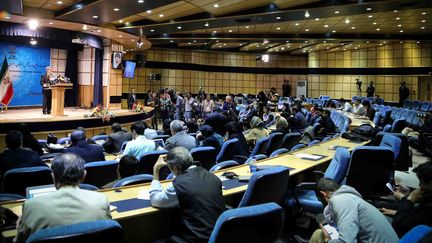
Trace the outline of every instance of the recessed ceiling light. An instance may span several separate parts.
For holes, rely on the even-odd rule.
[[[345,51],[346,51],[346,49],[342,49]]]
[[[422,12],[422,15],[426,15],[426,12]]]
[[[279,20],[282,18],[279,16],[277,16],[276,19]]]
[[[315,21],[319,21],[320,19],[319,18],[315,18]]]
[[[217,44],[219,41],[220,40],[216,40]]]
[[[392,11],[396,13],[399,11],[397,10]]]
[[[210,25],[207,23],[205,23],[204,26],[207,27]]]
[[[291,41],[287,40],[286,43],[289,43]]]
[[[303,42],[307,43],[310,41],[306,40]]]
[[[218,8],[219,6],[219,4],[214,4],[213,6],[214,8]]]
[[[371,11],[373,9],[369,7],[365,9],[368,11]]]
[[[281,50],[284,50],[286,48],[282,47]]]
[[[420,28],[423,30],[426,28],[423,26]]]
[[[346,24],[349,24],[351,22],[349,21],[351,20],[347,19],[345,21]]]
[[[401,41],[400,40],[400,44],[403,44],[405,42]]]
[[[130,23],[131,22],[126,22],[125,25],[129,25]]]
[[[338,14],[340,13],[340,11],[336,11],[333,13]]]
[[[328,50],[331,48],[327,47],[325,48]]]
[[[198,41],[194,40],[192,41],[195,43]]]
[[[123,23],[123,20],[120,20],[117,22],[122,23]]]
[[[136,40],[132,39],[130,40],[133,42]]]
[[[279,30],[282,28],[278,27],[275,29]]]
[[[164,17],[164,14],[159,14],[159,17],[162,17],[160,18]]]
[[[147,10],[146,12],[147,14],[151,14],[152,12],[152,10]]]
[[[324,25],[325,29],[326,28],[330,27],[328,25]]]
[[[177,29],[182,29],[182,27],[180,26],[178,26]]]
[[[171,40],[170,39],[170,43],[173,43],[175,41]]]
[[[191,45],[191,42],[188,42],[189,45]]]
[[[420,41],[415,42],[418,44],[420,44]]]
[[[310,29],[305,29],[306,32],[310,31],[308,30]]]
[[[372,18],[373,16],[374,15],[369,15],[368,18]]]
[[[122,38],[122,35],[118,35],[119,38]]]
[[[49,25],[53,25],[54,23],[53,22],[49,22]]]
[[[374,22],[373,21],[373,25],[376,25],[378,23]]]
[[[400,17],[397,17],[396,20],[400,20]]]
[[[144,0],[139,0],[136,2],[140,3],[144,3]]]
[[[427,21],[425,20],[420,21],[423,23],[424,23]]]
[[[118,8],[114,8],[113,11],[119,11],[121,9]]]
[[[398,24],[398,27],[402,27],[402,25],[400,24]]]
[[[213,33],[217,33],[216,29],[215,31],[214,29]]]
[[[224,43],[223,46],[226,46],[226,43]]]
[[[380,31],[380,28],[377,28],[376,31]]]
[[[370,43],[370,41],[366,41],[366,43]]]
[[[325,39],[323,42],[324,43],[326,43]]]
[[[152,29],[149,31],[153,32],[156,30]]]
[[[356,29],[356,27],[354,26],[352,26],[351,29]]]
[[[384,44],[381,43],[378,45],[382,46]]]
[[[399,31],[402,33],[405,31],[401,30]]]
[[[295,26],[298,26],[299,24],[300,23],[295,23]]]
[[[84,24],[82,28],[83,30],[87,30],[88,28],[88,26]]]
[[[229,32],[231,33],[232,31],[230,28]]]
[[[62,3],[63,5],[63,1],[57,1],[57,4],[61,5]]]
[[[10,16],[6,16],[3,18],[7,19],[10,19]]]
[[[310,15],[308,11],[307,9],[305,12],[305,15],[303,15],[307,18],[311,17],[310,16]]]
[[[96,15],[95,15],[93,16],[92,17],[92,18],[97,19],[100,17]]]
[[[97,32],[101,33],[99,32],[103,31],[101,29],[97,29]]]
[[[36,45],[37,44],[37,40],[33,38],[30,39],[30,44],[32,45]]]
[[[247,29],[249,29],[249,26],[244,27]]]
[[[28,22],[28,26],[30,30],[35,30],[37,29],[39,25],[39,21],[35,19],[30,19]]]
[[[332,33],[336,33],[336,30],[333,30]]]

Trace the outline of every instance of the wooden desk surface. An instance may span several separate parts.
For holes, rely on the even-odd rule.
[[[375,124],[371,121],[370,121],[368,117],[364,116],[357,116],[349,112],[337,111],[340,112],[346,116],[351,120],[350,126],[350,130],[351,130],[365,124],[372,125],[370,126],[375,127]]]

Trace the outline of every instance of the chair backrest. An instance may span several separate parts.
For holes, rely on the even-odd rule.
[[[413,101],[412,104],[411,108],[412,110],[416,110],[416,111],[420,109],[421,105],[421,102],[417,100]]]
[[[55,156],[63,154],[61,153],[47,153],[49,154],[45,154],[41,156],[40,157],[42,161],[47,160],[53,159]]]
[[[267,146],[270,138],[268,137],[264,137],[260,139],[256,142],[256,143],[254,148],[251,153],[250,156],[253,156],[259,154],[266,154]]]
[[[85,166],[86,172],[87,170],[86,176],[84,180],[84,183],[90,184],[99,187],[99,188],[117,179],[117,173],[118,161],[112,160],[110,161],[102,161],[86,163]]]
[[[273,153],[272,152],[280,148],[283,142],[284,134],[279,132],[275,132],[275,133],[270,134],[269,139],[266,150],[266,155],[269,156]]]
[[[356,188],[356,190],[360,192],[363,197],[374,197],[383,195],[387,195],[389,191],[386,185],[394,173],[394,161],[393,152],[390,148],[371,146],[357,146],[352,152],[351,158],[346,180],[346,184]]]
[[[118,222],[114,220],[97,220],[99,221],[94,221],[56,227],[39,230],[31,235],[26,242],[29,243],[42,243],[75,242],[104,242],[121,243],[123,240],[123,232],[122,228]]]
[[[124,141],[126,142],[123,142],[121,146],[120,153],[123,153],[124,149],[125,151],[126,146],[129,141]]]
[[[25,199],[25,197],[21,195],[16,194],[4,193],[0,193],[0,202],[11,201],[21,200]]]
[[[384,126],[383,131],[386,132],[391,132],[392,126],[389,124],[388,124]]]
[[[294,147],[292,147],[290,151],[292,152],[297,150],[300,149],[304,148],[307,146],[304,144],[299,144],[295,145]]]
[[[377,128],[380,124],[381,114],[381,112],[376,112],[373,119],[373,122]]]
[[[51,170],[45,166],[38,166],[34,167],[29,167],[13,169],[7,171],[4,175],[2,180],[1,191],[3,193],[8,193],[17,194],[22,196],[26,196],[26,189],[27,187],[44,185],[53,184],[53,179],[51,174]]]
[[[278,205],[274,203],[267,203],[258,205],[227,210],[219,216],[209,240],[209,243],[236,242],[277,242],[282,233],[284,222],[284,210]]]
[[[330,140],[333,138],[330,136],[323,138],[322,142],[325,142]]]
[[[162,135],[157,135],[157,136],[153,138],[153,140],[158,139],[163,139],[161,140],[165,141],[171,136],[167,135],[164,135],[160,134]]]
[[[229,161],[225,161],[217,163],[217,164],[210,168],[209,172],[213,172],[224,169],[237,166],[239,165],[239,163],[233,160],[227,160]]]
[[[408,99],[404,100],[403,104],[403,108],[408,109],[412,108],[411,107],[411,103],[413,103],[409,100]]]
[[[235,147],[236,149],[236,144],[240,142],[239,141],[237,138],[233,138],[225,141],[222,146],[221,149],[216,157],[216,162],[221,162],[223,161],[232,159],[234,157],[232,156],[236,154]]]
[[[332,179],[335,181],[339,184],[343,184],[349,166],[350,158],[350,152],[345,148],[341,148],[341,147],[337,149],[333,158],[326,170],[323,177]]]
[[[308,146],[312,146],[320,143],[322,141],[318,140],[315,140],[311,141],[308,145]]]
[[[298,144],[301,138],[301,134],[299,133],[289,133],[284,136],[283,143],[281,147],[289,149],[289,150],[294,146]]]
[[[399,118],[394,121],[392,125],[391,132],[395,133],[399,133],[406,127],[406,123],[404,118]]]
[[[215,148],[210,146],[205,146],[203,147],[199,147],[191,149],[190,152],[192,156],[194,161],[199,161],[202,167],[208,170],[216,163],[217,152]]]
[[[278,149],[272,152],[272,153],[269,157],[271,158],[282,154],[290,152],[288,149],[284,148],[279,148],[281,149]]]
[[[141,174],[153,174],[153,168],[159,158],[160,155],[166,154],[169,152],[166,150],[155,150],[157,151],[153,151],[147,152],[144,154],[143,155],[139,161],[138,166],[138,173]]]
[[[432,227],[425,225],[417,225],[405,234],[399,241],[399,243],[409,243],[428,242],[426,241],[419,241],[422,240],[428,233],[429,235],[432,231]]]
[[[245,162],[245,164],[250,164],[251,161],[254,160],[258,161],[264,159],[268,158],[267,156],[262,154],[257,154],[259,155],[255,155],[248,158]]]
[[[394,158],[396,158],[395,163],[395,170],[402,171],[408,171],[409,167],[413,166],[412,165],[412,157],[410,154],[409,147],[409,143],[408,139],[404,134],[400,133],[391,133],[379,132],[376,136],[374,142],[374,146],[379,146],[382,142],[384,136],[388,134],[391,135],[398,137],[401,141],[400,148],[397,152],[399,154]]]
[[[57,140],[57,144],[62,144],[71,143],[70,137],[62,137],[64,138],[60,138]]]
[[[264,203],[270,202],[281,203],[283,197],[286,192],[288,184],[289,176],[289,168],[281,166],[277,166],[259,171],[252,174],[246,191],[244,194],[242,199],[239,204],[239,207],[249,206]]]
[[[393,135],[389,134],[385,134],[382,139],[380,145],[380,146],[389,148],[393,151],[394,155],[394,159],[396,160],[399,156],[401,145],[402,142],[401,139]]]
[[[92,137],[91,140],[95,142],[99,140],[104,140],[105,142],[108,138],[108,135],[96,135]]]
[[[140,175],[136,175],[124,178],[118,181],[112,186],[113,188],[125,186],[130,185],[140,184],[143,183],[150,182],[153,180],[153,176],[148,174],[138,174]]]
[[[101,189],[93,185],[84,183],[80,183],[79,188],[80,186],[80,190],[81,189],[87,190],[94,191]]]

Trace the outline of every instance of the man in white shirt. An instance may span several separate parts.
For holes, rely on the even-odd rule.
[[[193,104],[195,101],[195,99],[193,98],[191,93],[189,92],[184,100],[185,106],[185,120],[186,122],[192,119],[192,114]]]
[[[362,116],[366,116],[367,113],[366,108],[365,110],[362,104],[361,105],[361,100],[359,99],[355,99],[352,113],[355,115]]]
[[[353,113],[351,112],[353,112],[353,109],[350,103],[346,101],[342,98],[338,101],[340,102],[342,111],[347,112]]]
[[[180,93],[180,92],[177,91],[176,93],[176,97],[175,112],[175,119],[177,120],[181,120],[182,107],[184,102],[184,100]]]
[[[143,155],[147,152],[153,151],[156,149],[154,141],[148,139],[144,136],[145,128],[144,124],[140,122],[135,122],[131,127],[133,140],[128,142],[124,151],[123,155],[129,155],[133,156],[139,160],[140,160]]]

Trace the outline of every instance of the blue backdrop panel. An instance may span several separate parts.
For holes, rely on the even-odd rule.
[[[9,106],[24,106],[41,105],[42,101],[42,89],[40,85],[40,77],[46,73],[45,68],[50,65],[50,48],[39,48],[0,42],[0,62],[3,62],[5,55],[9,65],[9,71],[10,77],[13,83],[14,94]]]

